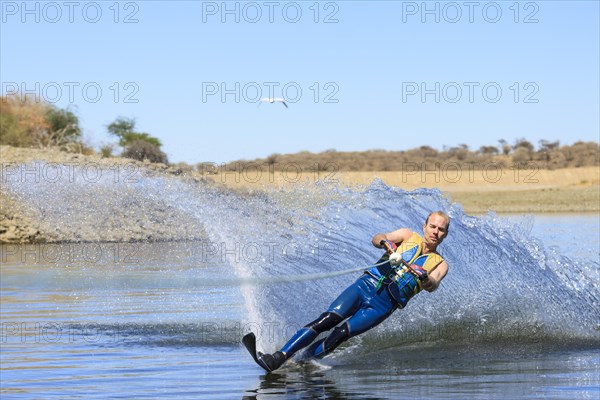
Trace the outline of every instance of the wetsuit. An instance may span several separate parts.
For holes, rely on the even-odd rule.
[[[389,262],[368,270],[356,281],[341,293],[332,303],[325,313],[315,320],[299,330],[280,350],[272,355],[265,354],[267,363],[275,369],[299,350],[311,344],[319,334],[336,327],[327,337],[316,342],[307,349],[307,356],[319,358],[330,352],[343,342],[376,326],[394,312],[396,308],[403,308],[409,300],[413,296],[421,290],[421,283],[414,275],[403,270],[398,267],[392,267]],[[444,259],[437,253],[421,254],[423,238],[414,232],[410,239],[402,243],[397,250],[408,263],[418,265],[429,272],[436,268]],[[385,255],[378,263],[385,261],[389,256]],[[343,320],[347,321],[338,326]]]

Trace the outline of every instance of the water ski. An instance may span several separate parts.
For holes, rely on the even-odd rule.
[[[256,351],[256,339],[255,334],[251,332],[242,337],[242,342],[256,363],[268,372],[272,372],[266,364],[261,360],[262,353]]]

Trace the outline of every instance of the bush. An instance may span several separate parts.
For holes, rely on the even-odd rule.
[[[190,165],[184,162],[180,162],[174,165],[178,169],[182,171],[182,173],[190,173],[194,170],[193,166]]]
[[[49,106],[46,112],[46,120],[49,125],[48,136],[47,140],[50,145],[63,145],[69,143],[77,142],[81,136],[81,130],[79,126],[79,119],[75,114],[68,110],[59,109],[53,106]]]
[[[123,157],[125,157],[141,161],[147,160],[154,163],[168,163],[167,157],[165,153],[161,151],[159,147],[147,141],[143,140],[136,140],[129,145],[122,154]]]
[[[559,151],[555,151],[555,152],[550,153],[549,159],[547,165],[548,169],[555,169],[562,168],[566,166],[566,159],[564,155],[560,152]]]
[[[4,112],[4,110],[0,110],[0,145],[9,145],[17,147],[30,147],[34,145],[32,136],[27,133],[25,129],[20,129],[18,122],[16,117],[8,113]]]
[[[25,96],[16,94],[0,97],[0,144],[18,147],[36,147],[63,146],[79,143],[81,134],[78,117],[70,111],[57,108],[53,105],[43,101],[38,101],[31,96]]]
[[[517,147],[512,156],[512,158],[513,164],[522,167],[526,167],[528,163],[531,159],[530,152],[527,147],[523,146],[518,146],[520,147]]]
[[[107,144],[100,147],[100,152],[103,158],[107,158],[112,157],[113,152],[114,148],[112,144]]]
[[[574,159],[574,163],[572,163],[573,166],[578,167],[589,165],[598,165],[599,163],[600,146],[596,143],[592,142],[583,142],[579,141],[570,146],[570,151]]]
[[[43,139],[51,126],[46,119],[47,104],[34,101],[31,97],[15,95],[0,98],[0,144],[18,147],[42,147]]]

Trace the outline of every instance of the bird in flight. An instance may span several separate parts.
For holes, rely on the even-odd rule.
[[[272,104],[276,102],[280,102],[287,108],[289,108],[285,101],[285,99],[281,98],[261,98],[258,104],[258,108],[262,103],[263,102],[267,102]]]

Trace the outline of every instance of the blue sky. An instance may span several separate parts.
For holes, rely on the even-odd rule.
[[[22,87],[43,99],[76,111],[89,141],[96,146],[115,141],[104,128],[118,116],[136,117],[138,129],[160,138],[171,161],[220,163],[237,159],[252,159],[278,153],[327,150],[354,151],[373,149],[403,150],[426,144],[439,148],[465,143],[472,148],[523,137],[537,144],[540,138],[570,143],[580,140],[598,141],[600,129],[599,1],[472,2],[314,1],[201,2],[197,1],[110,1],[38,2],[2,1],[1,64],[2,95]],[[278,103],[257,105],[256,100],[270,94],[290,100],[288,110]]]

